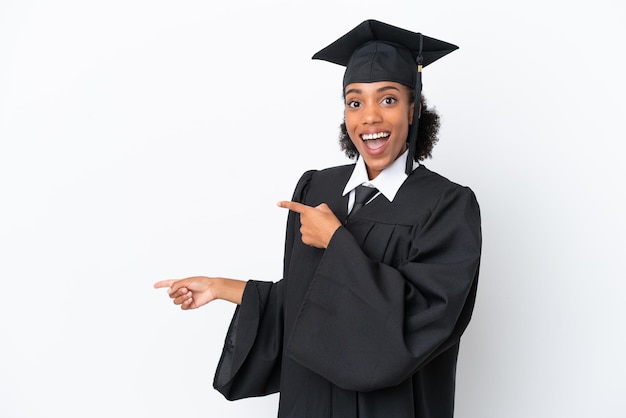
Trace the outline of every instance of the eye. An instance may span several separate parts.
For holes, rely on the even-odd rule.
[[[346,102],[346,106],[350,108],[356,108],[360,107],[360,102],[359,102],[355,100],[351,100]]]
[[[395,104],[397,101],[398,100],[394,97],[385,97],[382,102],[387,105]]]

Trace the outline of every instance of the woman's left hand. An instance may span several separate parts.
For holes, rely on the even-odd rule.
[[[300,214],[301,226],[300,231],[302,235],[302,242],[308,245],[319,248],[326,249],[334,233],[341,225],[341,223],[332,211],[327,204],[323,203],[315,207],[305,205],[297,202],[289,201],[280,201],[277,206],[296,212]]]

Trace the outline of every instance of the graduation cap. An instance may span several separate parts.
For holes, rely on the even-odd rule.
[[[409,150],[405,172],[411,174],[416,147],[419,118],[419,108],[422,86],[421,76],[422,68],[455,50],[458,46],[381,22],[376,20],[366,20],[329,45],[313,55],[313,59],[325,60],[346,67],[343,80],[344,90],[347,84],[386,81],[397,82],[415,90],[415,110],[413,114],[413,120],[408,137]]]

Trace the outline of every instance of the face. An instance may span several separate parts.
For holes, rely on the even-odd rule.
[[[414,104],[410,99],[410,92],[409,88],[401,84],[393,82],[376,82],[372,83],[352,83],[345,87],[345,122],[348,134],[366,165],[370,180],[374,178],[400,156],[406,149],[407,136],[412,119]]]

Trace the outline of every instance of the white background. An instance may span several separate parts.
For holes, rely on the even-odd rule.
[[[341,67],[309,59],[317,51],[365,19],[373,18],[460,45],[460,49],[424,70],[424,94],[443,117],[440,141],[426,166],[476,191],[483,214],[484,253],[475,315],[463,340],[458,370],[457,418],[625,417],[626,287],[624,267],[625,85],[622,62],[626,15],[620,1],[369,1],[235,1],[219,3],[195,0],[24,1],[0,0],[0,417],[276,417],[277,396],[229,402],[211,388],[213,376],[233,307],[222,300],[191,312],[177,309],[162,290],[152,289],[154,281],[200,274],[263,280],[280,279],[286,213],[274,203],[289,198],[302,171],[349,162],[338,149],[337,136],[341,115]]]

